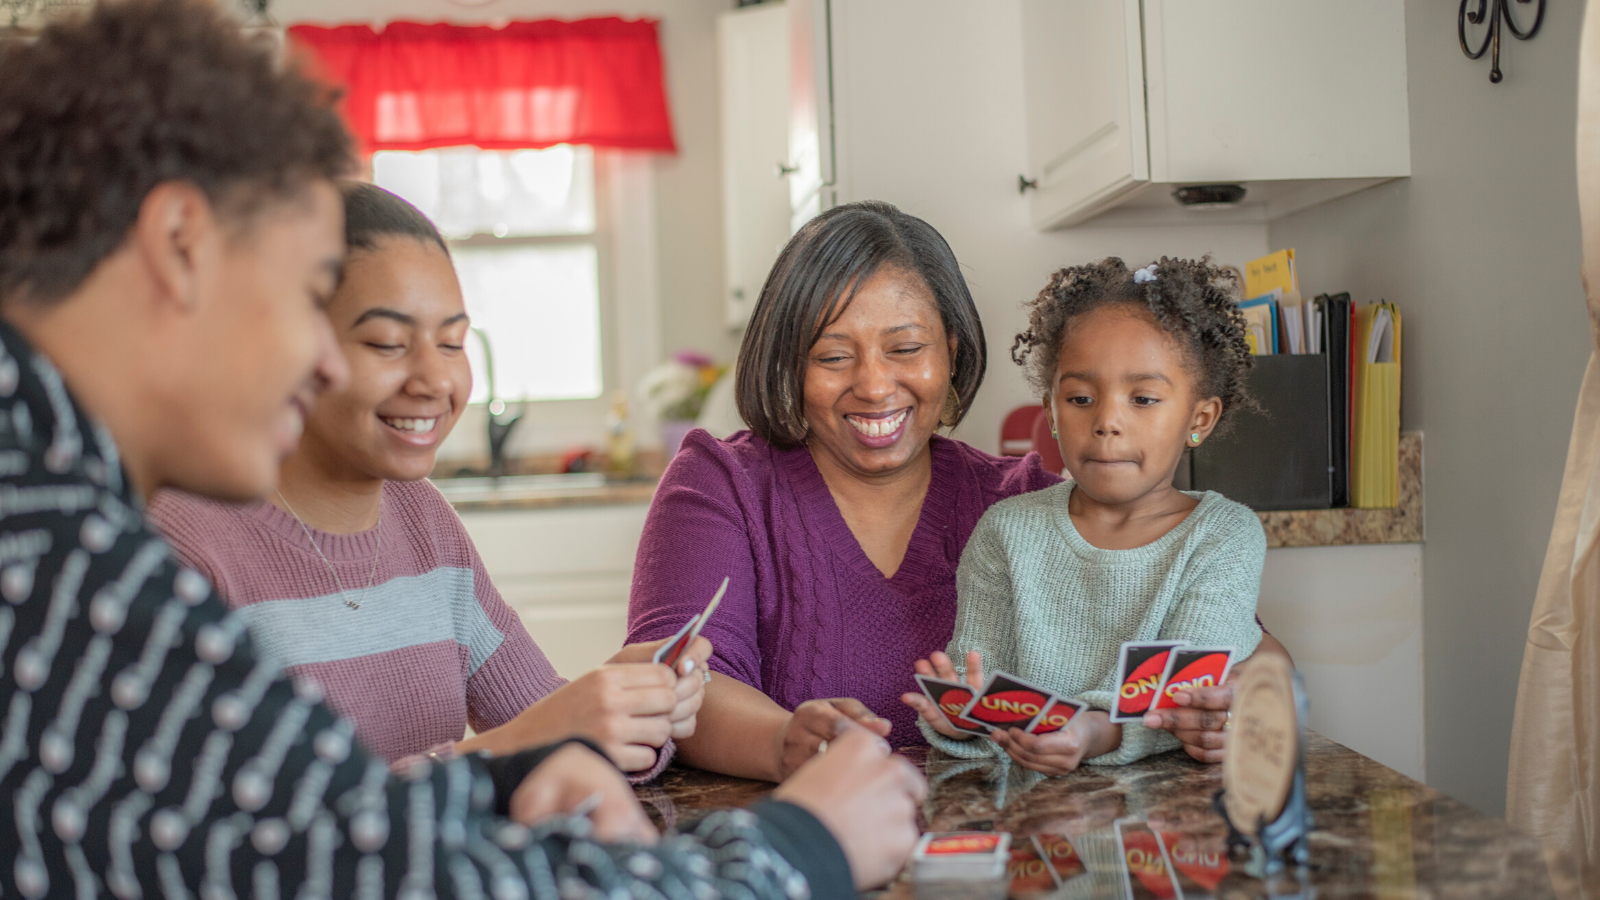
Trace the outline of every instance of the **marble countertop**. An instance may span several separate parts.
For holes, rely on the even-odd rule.
[[[1401,434],[1399,446],[1400,497],[1398,507],[1382,509],[1332,509],[1258,512],[1270,547],[1302,547],[1389,543],[1419,543],[1423,541],[1423,492],[1422,433],[1412,432]]]
[[[1307,757],[1307,791],[1314,821],[1309,869],[1268,884],[1245,875],[1225,854],[1226,826],[1211,804],[1221,785],[1221,767],[1200,765],[1177,750],[1124,767],[1087,767],[1065,777],[1047,778],[1004,763],[963,761],[921,749],[905,753],[925,769],[932,787],[919,824],[926,830],[1000,830],[1012,833],[1015,847],[1031,836],[1072,851],[1057,851],[1058,867],[1067,878],[1060,888],[1026,870],[1010,883],[914,885],[904,876],[881,895],[884,900],[953,900],[964,898],[1127,898],[1112,827],[1118,819],[1143,820],[1162,836],[1178,870],[1183,900],[1211,896],[1232,899],[1296,896],[1324,900],[1361,897],[1535,900],[1553,895],[1538,843],[1533,838],[1324,737],[1311,734]],[[673,824],[706,809],[747,805],[770,792],[772,784],[713,775],[674,765],[655,783],[637,788],[657,825]],[[1169,889],[1152,891],[1135,879],[1132,897],[1165,900],[1178,896]]]

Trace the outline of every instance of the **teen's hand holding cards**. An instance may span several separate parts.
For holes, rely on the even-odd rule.
[[[1048,773],[1068,771],[1080,764],[1123,764],[1179,745],[1173,735],[1143,726],[1143,715],[1154,700],[1175,642],[1229,650],[1228,658],[1248,656],[1262,638],[1254,616],[1266,539],[1254,512],[1217,494],[1177,491],[1171,483],[1186,450],[1198,446],[1239,407],[1250,403],[1243,377],[1252,362],[1238,310],[1235,276],[1206,262],[1166,259],[1133,272],[1115,258],[1058,271],[1030,305],[1029,329],[1016,337],[1012,354],[1042,398],[1071,480],[1058,485],[991,505],[968,541],[957,573],[958,609],[949,655],[965,659],[972,650],[1008,677],[1006,701],[1022,702],[1028,690],[1092,706],[1056,734],[1027,734],[1034,722],[977,740],[959,740],[927,715],[932,703],[907,700],[925,713],[920,724],[931,742],[955,756],[976,757],[1005,751],[1023,765]],[[1124,641],[1137,659],[1123,683]],[[970,705],[959,714],[970,721],[979,707]]]

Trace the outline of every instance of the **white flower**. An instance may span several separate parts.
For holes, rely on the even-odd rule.
[[[687,399],[699,388],[700,376],[696,368],[674,360],[665,362],[650,370],[641,380],[638,387],[638,395],[658,414],[663,410]]]

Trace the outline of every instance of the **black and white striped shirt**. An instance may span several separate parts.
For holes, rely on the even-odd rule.
[[[458,759],[394,777],[355,742],[351,725],[327,710],[314,683],[292,683],[253,651],[243,621],[215,597],[206,579],[176,562],[167,545],[147,528],[108,432],[83,414],[54,368],[14,331],[0,324],[0,799],[0,898],[115,896],[123,900],[453,897],[501,900],[717,900],[794,900],[853,895],[847,861],[817,819],[789,804],[714,814],[653,848],[607,847],[590,842],[586,819],[558,819],[529,830],[500,818],[506,772],[528,768],[532,759]]]

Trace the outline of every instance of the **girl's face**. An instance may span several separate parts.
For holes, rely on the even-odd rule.
[[[1058,444],[1066,467],[1086,496],[1106,505],[1130,503],[1170,486],[1179,461],[1193,433],[1203,441],[1214,428],[1221,411],[1220,399],[1199,397],[1182,347],[1145,313],[1131,306],[1111,305],[1092,310],[1071,323],[1065,333],[1058,360],[1053,394],[1046,401],[1058,434]]]
[[[826,325],[808,355],[803,381],[805,415],[810,428],[807,443],[816,452],[826,453],[834,463],[864,477],[890,474],[905,467],[923,453],[937,428],[951,383],[952,340],[947,337],[935,299],[920,277],[900,269],[883,268],[858,289],[843,314]]]
[[[464,410],[471,390],[471,371],[464,347],[470,325],[457,278],[448,256],[435,245],[406,236],[386,236],[371,251],[355,250],[348,258],[343,281],[328,311],[352,375],[346,388],[325,394],[309,421],[301,452],[316,453],[335,469],[342,468],[356,475],[408,482],[426,477],[432,470],[438,448]]]

